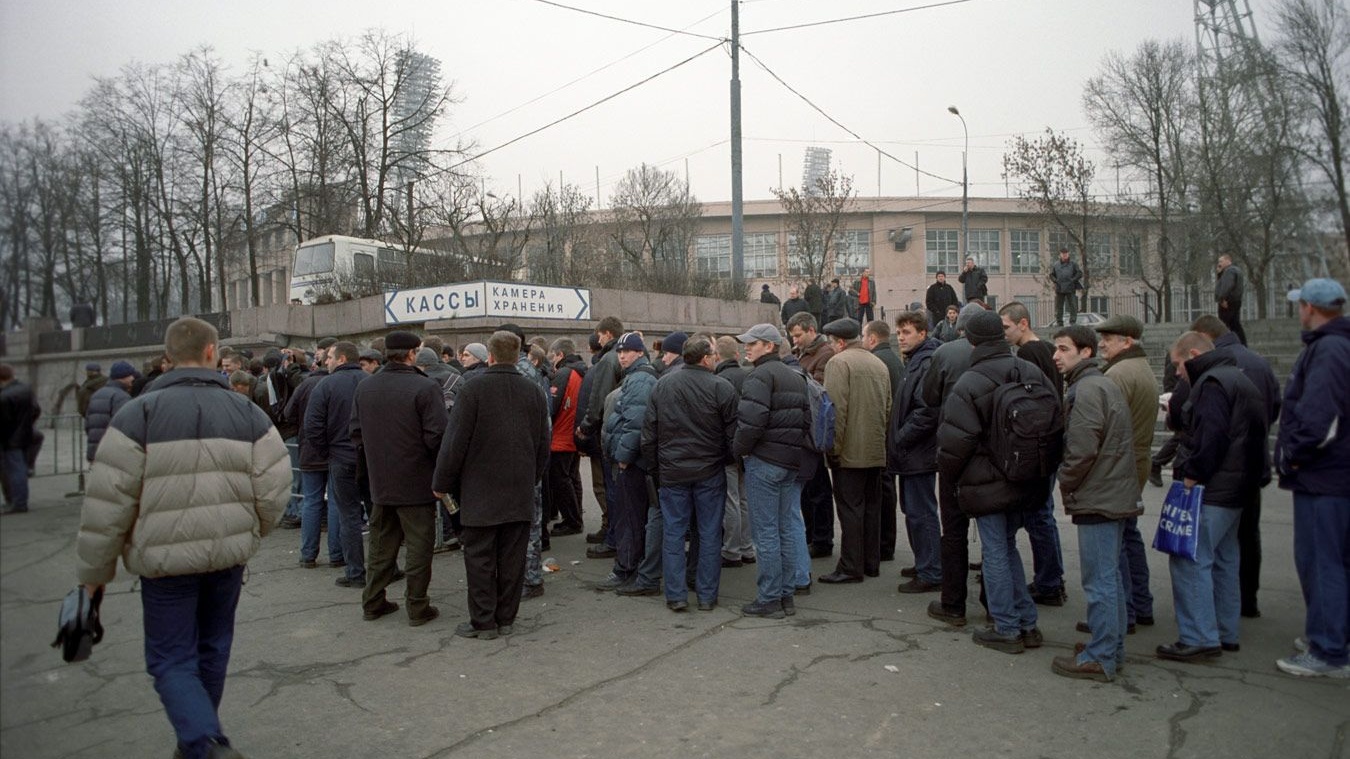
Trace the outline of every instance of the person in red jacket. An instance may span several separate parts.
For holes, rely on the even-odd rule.
[[[575,433],[579,392],[586,370],[585,362],[578,356],[574,342],[566,337],[554,341],[549,348],[548,357],[555,370],[551,381],[549,394],[552,429],[549,463],[545,481],[544,498],[546,533],[552,536],[567,536],[581,533],[584,527],[582,515],[582,486]],[[561,520],[550,529],[546,524],[556,518]]]
[[[874,306],[876,299],[875,286],[870,274],[870,268],[865,268],[855,287],[858,297],[858,321],[864,325],[875,319],[874,312]]]

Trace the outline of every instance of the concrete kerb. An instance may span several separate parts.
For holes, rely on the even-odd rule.
[[[997,752],[1005,756],[1332,756],[1344,751],[1350,716],[1350,689],[1344,681],[1304,681],[1278,674],[1272,664],[1301,630],[1302,602],[1292,568],[1289,497],[1271,488],[1264,509],[1266,557],[1261,619],[1242,621],[1242,651],[1201,666],[1154,660],[1153,646],[1174,639],[1165,559],[1150,550],[1158,625],[1127,638],[1128,670],[1111,685],[1068,680],[1050,674],[1049,658],[1069,652],[1082,611],[1074,528],[1060,515],[1070,598],[1066,607],[1040,609],[1047,647],[1014,657],[973,646],[968,635],[929,620],[922,611],[933,595],[901,596],[893,589],[909,552],[884,567],[883,579],[853,586],[822,587],[799,599],[797,617],[779,622],[740,617],[737,608],[754,594],[754,567],[724,570],[720,607],[712,612],[669,613],[660,598],[626,599],[590,589],[610,563],[585,559],[580,536],[554,538],[551,552],[563,569],[546,577],[546,596],[523,604],[515,635],[489,643],[456,638],[452,626],[465,618],[463,570],[458,553],[435,556],[431,593],[443,616],[425,627],[408,628],[402,613],[371,623],[361,622],[358,593],[333,586],[334,570],[297,567],[298,532],[271,534],[249,567],[222,714],[227,734],[247,756],[310,757],[355,756],[807,756],[946,757]],[[168,756],[173,736],[142,666],[140,611],[131,579],[122,570],[103,606],[107,637],[87,663],[66,666],[49,647],[59,601],[70,587],[79,501],[63,499],[74,478],[48,477],[34,481],[34,512],[0,522],[0,755],[30,757]],[[598,523],[598,509],[587,491],[588,528]],[[831,559],[812,563],[816,575],[831,571]],[[1148,487],[1145,502],[1158,504],[1163,491]],[[971,622],[979,623],[972,584]],[[1141,527],[1151,533],[1155,505]]]

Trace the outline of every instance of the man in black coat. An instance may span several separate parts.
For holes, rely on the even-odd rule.
[[[940,408],[927,406],[923,400],[923,387],[932,356],[942,343],[928,337],[928,325],[924,314],[912,311],[899,314],[896,319],[896,333],[905,361],[905,376],[894,397],[887,437],[887,478],[899,475],[901,507],[905,517],[906,533],[915,561],[911,578],[897,586],[900,593],[927,593],[941,590],[940,527],[936,482],[936,436]]]
[[[1198,544],[1195,558],[1168,557],[1179,636],[1176,642],[1156,647],[1158,658],[1185,661],[1217,657],[1224,651],[1239,651],[1240,590],[1238,576],[1238,524],[1249,493],[1269,482],[1268,423],[1260,393],[1238,366],[1230,352],[1216,350],[1208,337],[1198,332],[1186,332],[1174,343],[1170,354],[1180,376],[1192,384],[1182,421],[1189,435],[1177,459],[1177,472],[1188,490],[1198,484],[1205,486],[1198,525]]]
[[[7,504],[4,509],[3,514],[19,514],[28,512],[29,498],[27,451],[34,434],[33,425],[39,414],[39,408],[30,387],[16,378],[13,366],[0,363],[0,457],[0,474],[4,479]]]
[[[967,303],[977,301],[982,304],[986,302],[988,293],[988,275],[985,269],[977,265],[973,257],[967,257],[962,271],[958,277],[958,281],[964,285],[964,295]]]
[[[369,376],[359,366],[360,348],[348,341],[340,341],[330,348],[328,354],[329,375],[316,385],[310,397],[302,427],[306,449],[315,460],[325,461],[327,465],[327,482],[341,522],[339,539],[345,567],[344,576],[337,578],[336,584],[343,587],[364,588],[367,580],[362,535],[363,508],[357,481],[357,450],[351,439],[350,428],[353,401],[358,384]],[[303,546],[301,561],[307,567],[314,567],[318,546],[318,537],[315,533],[311,543]],[[330,520],[330,530],[335,528]]]
[[[420,338],[407,331],[394,331],[385,338],[386,366],[359,383],[352,404],[350,437],[353,444],[364,451],[373,502],[369,522],[368,578],[363,595],[364,619],[373,620],[398,610],[398,604],[386,600],[386,586],[395,579],[399,542],[406,543],[406,597],[409,624],[416,627],[437,617],[439,612],[428,600],[435,527],[435,499],[432,493],[432,476],[436,466],[436,457],[448,425],[440,387],[413,365]]]
[[[955,305],[959,308],[961,303],[953,287],[946,282],[945,272],[940,271],[935,274],[935,281],[927,288],[925,300],[925,307],[928,313],[930,329],[935,328],[937,323],[945,318],[947,307]]]
[[[465,563],[470,620],[456,626],[456,635],[489,640],[512,632],[524,585],[525,558],[534,514],[535,492],[546,472],[550,446],[547,399],[535,383],[515,370],[521,343],[513,333],[500,329],[488,339],[489,367],[461,391],[438,457],[433,488],[438,496],[451,495],[461,504],[462,542]]]
[[[810,311],[809,305],[805,299],[801,297],[799,288],[795,285],[790,288],[788,300],[783,303],[781,310],[781,315],[782,323],[785,325],[791,317],[797,313]]]
[[[698,531],[698,550],[695,586],[700,610],[710,610],[716,605],[720,585],[723,512],[726,489],[725,467],[731,459],[731,445],[735,427],[738,396],[731,383],[712,374],[715,356],[711,342],[705,336],[687,338],[682,347],[683,370],[663,377],[651,394],[640,437],[645,459],[657,462],[656,477],[664,528],[662,538],[664,586],[668,609],[679,612],[687,609],[685,534],[692,528]]]

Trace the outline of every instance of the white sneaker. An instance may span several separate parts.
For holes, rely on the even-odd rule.
[[[1305,636],[1300,636],[1294,639],[1293,645],[1296,650],[1300,652],[1308,652],[1310,649],[1308,641]]]
[[[1308,677],[1328,677],[1342,679],[1350,679],[1350,665],[1337,666],[1326,663],[1309,652],[1305,652],[1277,660],[1276,665],[1281,671],[1295,676]]]

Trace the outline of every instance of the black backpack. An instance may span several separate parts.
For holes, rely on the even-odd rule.
[[[974,370],[996,383],[989,426],[988,445],[994,465],[1011,482],[1024,482],[1047,478],[1056,472],[1062,457],[1064,424],[1062,402],[1051,386],[1040,381],[1043,377],[1041,370],[1023,361],[1018,361],[1011,378],[1003,381],[978,367]]]

